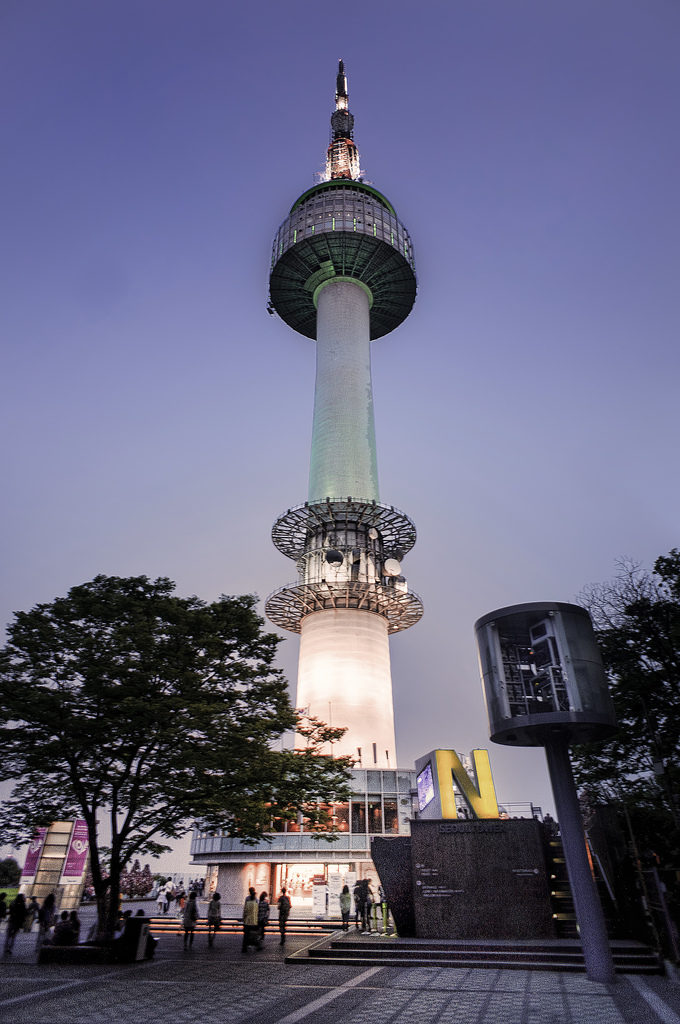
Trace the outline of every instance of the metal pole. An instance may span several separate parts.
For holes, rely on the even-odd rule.
[[[574,901],[587,974],[590,980],[607,983],[615,981],[614,966],[603,914],[587,855],[583,824],[570,762],[567,741],[563,736],[553,736],[546,742],[545,749],[569,880]]]

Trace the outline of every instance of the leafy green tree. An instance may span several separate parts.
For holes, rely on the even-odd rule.
[[[0,861],[0,888],[16,888],[19,884],[21,873],[21,869],[16,860],[12,857],[7,857]]]
[[[35,826],[75,816],[86,820],[101,935],[112,933],[122,870],[134,857],[168,851],[167,840],[184,835],[192,823],[255,842],[269,829],[272,816],[291,817],[302,811],[313,824],[324,825],[323,802],[347,798],[348,759],[318,756],[323,744],[343,734],[316,722],[302,722],[289,700],[285,679],[273,664],[279,637],[263,632],[253,596],[225,597],[209,605],[195,597],[179,598],[170,579],[100,577],[70,590],[66,596],[17,614],[8,629],[9,641],[0,654],[0,778],[15,780],[14,790],[0,810],[0,842],[25,842]],[[300,750],[275,750],[272,743],[294,728],[306,732],[306,746]]]
[[[589,588],[580,596],[593,618],[617,715],[618,731],[608,743],[574,748],[572,758],[579,787],[595,799],[613,800],[625,806],[641,847],[653,850],[665,860],[677,860],[679,847],[680,801],[680,552],[676,549],[657,559],[651,574],[632,562],[621,562],[615,581]]]

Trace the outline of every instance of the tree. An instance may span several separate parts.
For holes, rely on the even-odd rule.
[[[120,874],[119,891],[122,896],[129,899],[142,899],[153,889],[155,876],[152,875],[148,863],[141,870],[139,860],[135,860],[131,869],[123,868]],[[93,879],[91,871],[87,871],[84,883],[85,892],[93,888]],[[103,872],[104,877],[108,879],[108,872]],[[166,877],[162,875],[164,882]]]
[[[321,802],[347,798],[349,759],[320,757],[321,745],[343,734],[316,722],[302,723],[288,696],[285,679],[273,663],[279,637],[262,631],[253,596],[225,597],[209,605],[195,597],[177,598],[170,579],[100,577],[70,590],[66,596],[17,614],[8,629],[9,641],[0,654],[0,778],[15,780],[14,790],[0,810],[0,842],[25,842],[35,826],[70,817],[85,818],[89,834],[92,878],[97,901],[100,933],[112,934],[122,869],[134,857],[168,851],[167,840],[181,836],[193,823],[255,842],[269,829],[272,815],[291,817],[301,811],[315,824],[325,822]],[[301,750],[273,750],[272,743],[298,726],[306,730],[306,747]]]
[[[139,899],[147,896],[153,887],[153,878],[148,864],[141,868],[139,860],[135,860],[130,870],[124,870],[121,874],[120,887],[120,892],[126,897],[131,899],[135,898]]]
[[[618,801],[626,807],[642,846],[656,851],[664,860],[677,859],[680,842],[680,552],[676,549],[656,560],[652,574],[643,570],[636,562],[620,562],[618,577],[612,582],[588,588],[580,597],[593,618],[617,715],[618,731],[608,743],[573,748],[574,769],[580,787],[592,796]]]
[[[14,888],[19,885],[21,874],[21,869],[16,860],[12,857],[7,857],[0,861],[0,887]]]

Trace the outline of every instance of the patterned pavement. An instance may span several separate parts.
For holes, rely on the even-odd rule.
[[[183,953],[180,937],[162,937],[156,960],[134,965],[72,967],[35,965],[33,953],[35,936],[20,936],[14,956],[0,961],[0,1022],[8,1024],[208,1024],[410,1024],[680,1024],[680,987],[671,977],[622,977],[612,987],[589,982],[583,974],[428,967],[415,968],[284,965],[282,952],[273,935],[262,952],[241,953],[239,936],[219,935],[214,949],[208,949],[204,937],[197,939],[194,951]],[[308,938],[289,939],[287,951],[304,946]]]

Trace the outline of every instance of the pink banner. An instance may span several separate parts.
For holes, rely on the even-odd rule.
[[[75,820],[70,843],[62,874],[62,879],[80,879],[84,871],[88,855],[89,843],[87,824],[85,820]]]
[[[47,833],[46,826],[36,829],[33,837],[30,842],[27,853],[24,867],[22,871],[22,879],[32,878],[35,876],[42,851]]]

